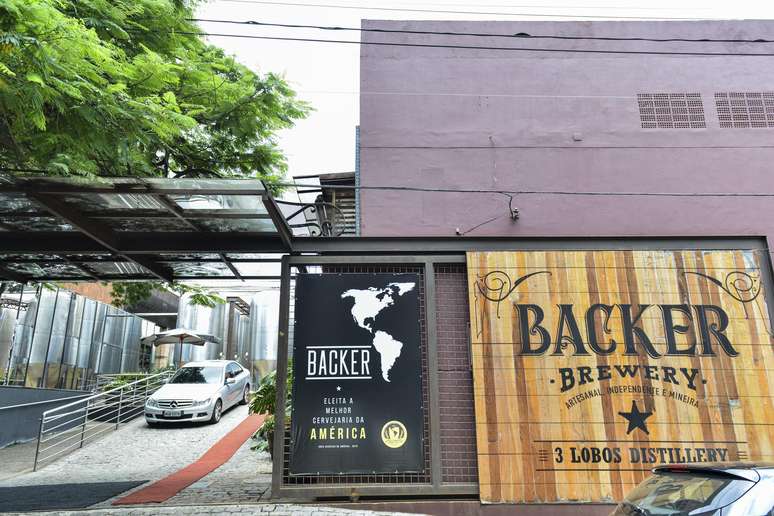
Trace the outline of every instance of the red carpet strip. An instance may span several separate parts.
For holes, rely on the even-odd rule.
[[[195,482],[199,480],[219,467],[229,460],[240,447],[250,438],[263,422],[265,415],[252,414],[220,440],[195,462],[180,470],[146,487],[114,501],[112,505],[120,505],[158,503],[164,502]]]

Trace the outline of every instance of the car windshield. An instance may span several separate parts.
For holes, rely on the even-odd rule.
[[[170,379],[169,383],[176,384],[200,384],[204,383],[211,384],[219,383],[222,381],[223,367],[207,366],[193,366],[191,367],[184,367],[177,371],[174,376]]]
[[[647,479],[629,493],[613,514],[617,516],[629,515],[648,516],[699,514],[719,509],[735,501],[753,486],[753,482],[727,476],[696,473],[658,473]]]

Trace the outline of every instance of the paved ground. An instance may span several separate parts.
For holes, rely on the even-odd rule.
[[[260,453],[249,449],[254,443],[253,439],[248,439],[227,462],[204,477],[161,504],[167,506],[221,504],[252,504],[269,500],[270,492],[272,464],[268,453]],[[96,507],[111,507],[112,502],[144,487],[139,487],[98,504]]]
[[[247,406],[237,406],[224,414],[220,422],[216,425],[178,423],[151,428],[146,425],[143,417],[132,421],[117,431],[109,433],[102,439],[70,454],[38,471],[0,480],[0,487],[69,483],[83,483],[135,481],[140,480],[155,481],[195,461],[216,442],[244,419],[247,414]]]
[[[106,516],[110,515],[123,516],[136,516],[177,515],[181,514],[190,515],[233,514],[276,516],[325,516],[335,514],[350,516],[363,516],[386,515],[400,516],[405,513],[362,511],[323,507],[311,505],[262,504],[249,506],[241,505],[217,505],[205,507],[188,506],[184,507],[166,507],[103,509],[80,511],[39,512],[33,514],[44,516]]]
[[[0,488],[0,511],[25,511],[79,509],[96,503],[137,486],[142,481],[132,482],[109,482],[82,484],[60,484],[25,486],[19,486]]]
[[[15,444],[0,449],[0,464],[2,464],[2,468],[0,468],[0,481],[32,470],[36,445],[36,439],[25,443]]]
[[[246,407],[239,406],[225,414],[218,425],[195,425],[177,424],[171,427],[148,428],[142,419],[131,423],[101,440],[69,455],[37,472],[0,480],[0,487],[46,485],[46,489],[51,489],[53,484],[65,484],[80,483],[85,495],[99,484],[107,482],[156,481],[195,461],[222,437],[239,424],[247,415]],[[162,504],[142,506],[112,506],[111,501],[130,492],[108,494],[109,498],[94,505],[89,510],[44,512],[36,512],[35,515],[130,516],[171,515],[247,514],[289,516],[323,516],[338,514],[349,516],[396,515],[401,513],[354,510],[307,505],[270,504],[271,464],[268,454],[249,450],[254,441],[248,440],[229,461]]]
[[[164,503],[164,505],[234,504],[244,503],[248,504],[270,499],[270,492],[272,464],[268,453],[259,453],[249,449],[254,441],[248,440],[235,454],[228,462]]]

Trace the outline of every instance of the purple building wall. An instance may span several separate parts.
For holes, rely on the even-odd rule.
[[[730,193],[774,192],[774,128],[720,128],[715,101],[716,92],[774,92],[774,57],[594,54],[379,46],[361,47],[361,185],[435,188],[533,191]],[[509,220],[507,197],[497,194],[447,193],[365,190],[361,194],[362,236],[454,236],[457,228],[471,236],[611,237],[774,236],[774,197],[701,197],[542,195],[519,194],[513,198],[522,215],[516,223]],[[774,21],[670,22],[517,22],[363,21],[363,28],[514,34],[672,38],[774,39]],[[382,33],[363,33],[363,40],[462,45],[680,52],[746,53],[774,51],[774,44],[565,40]],[[637,93],[701,93],[706,128],[666,129],[642,128]],[[499,218],[472,231],[474,226],[495,217]]]

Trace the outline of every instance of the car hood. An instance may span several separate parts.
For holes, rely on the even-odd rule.
[[[151,396],[155,399],[199,399],[204,398],[214,393],[219,390],[220,385],[216,384],[165,384]]]

